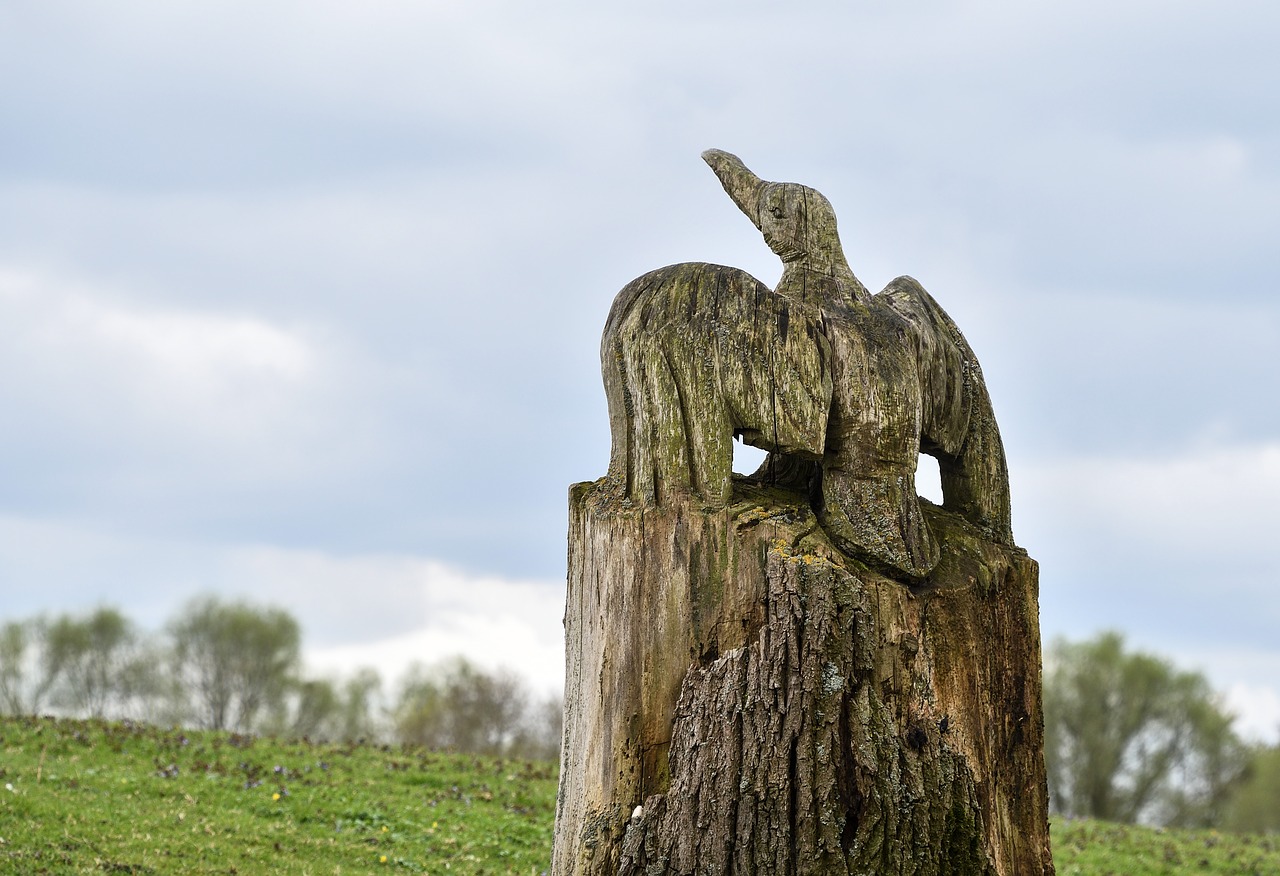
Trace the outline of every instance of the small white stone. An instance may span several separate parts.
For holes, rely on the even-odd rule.
[[[631,821],[638,821],[642,819],[644,814],[642,805],[637,805],[634,809],[631,815]]]

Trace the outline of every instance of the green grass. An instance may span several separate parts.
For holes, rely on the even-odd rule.
[[[1280,837],[1221,833],[1211,830],[1158,829],[1114,824],[1089,820],[1063,820],[1055,817],[1052,827],[1052,843],[1057,873],[1061,876],[1185,876],[1277,876],[1280,872]]]
[[[327,745],[117,723],[21,718],[0,720],[0,874],[311,874],[317,876],[393,873],[536,875],[547,869],[557,780],[552,765],[361,745]],[[1089,821],[1054,819],[1053,842],[1059,876],[1273,876],[1280,873],[1280,837],[1239,836],[1209,831],[1159,830]]]
[[[107,722],[0,718],[0,874],[310,874],[314,876],[385,873],[536,874],[548,868],[557,777],[553,765],[445,754],[423,750],[354,745],[328,745]]]

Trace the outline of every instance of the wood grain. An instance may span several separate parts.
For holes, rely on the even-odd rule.
[[[868,294],[844,259],[830,202],[808,186],[763,181],[729,153],[711,150],[703,157],[785,267],[774,290],[739,269],[703,263],[676,264],[639,277],[617,295],[602,336],[601,361],[613,438],[608,475],[571,488],[566,643],[566,719],[553,874],[757,873],[1050,874],[1041,703],[1037,565],[1013,542],[1007,472],[1002,443],[979,363],[954,322],[916,280],[901,276],[877,295]],[[915,468],[922,451],[938,458],[944,505],[936,507],[916,495]],[[742,478],[731,471],[734,436],[771,452],[758,473]]]

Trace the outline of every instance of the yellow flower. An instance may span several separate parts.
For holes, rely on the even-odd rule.
[[[274,801],[278,801],[281,797],[280,793],[276,792],[277,793],[273,793],[272,798]]]
[[[388,827],[384,824],[381,828],[381,831],[385,833],[386,832],[388,831]]]
[[[387,856],[385,855],[381,855],[380,858],[380,863],[386,864],[387,860]]]

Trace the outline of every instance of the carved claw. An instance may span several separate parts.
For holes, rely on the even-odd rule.
[[[925,520],[916,495],[913,477],[904,471],[895,476],[882,472],[860,477],[836,471],[826,471],[815,510],[824,529],[837,547],[849,555],[869,558],[874,563],[918,579],[928,575],[940,560],[940,549]]]

